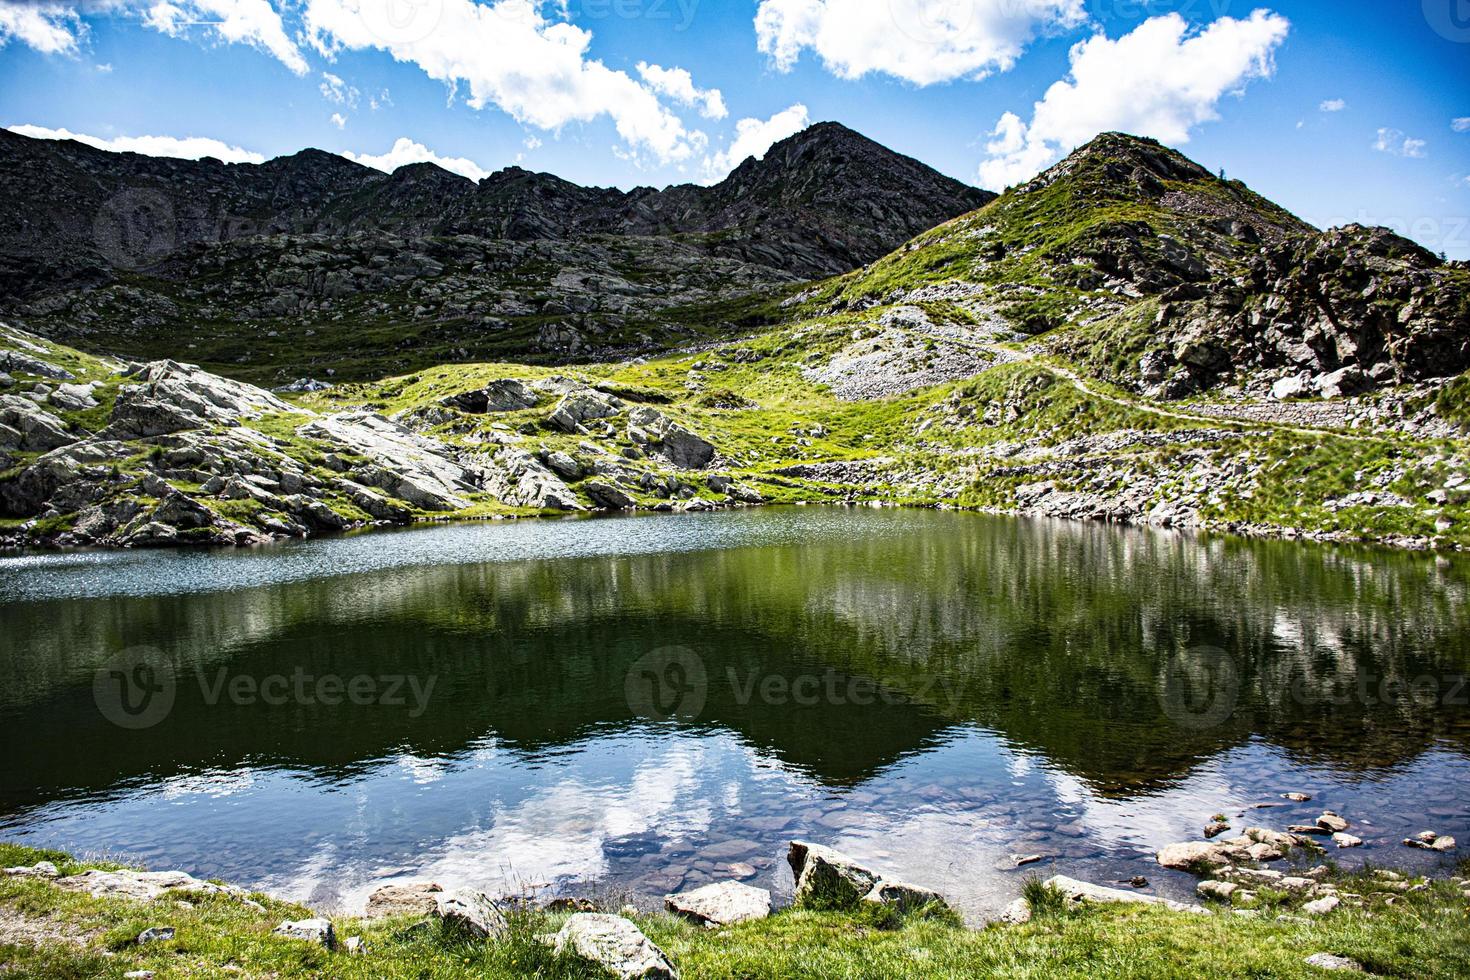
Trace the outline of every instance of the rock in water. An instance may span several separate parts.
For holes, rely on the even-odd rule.
[[[710,927],[715,927],[745,921],[766,918],[771,912],[771,893],[767,890],[734,882],[727,881],[706,885],[687,892],[665,896],[665,906],[670,911]]]
[[[820,907],[850,907],[855,905],[879,883],[879,876],[846,856],[825,846],[792,840],[787,857],[796,882],[793,902],[798,905],[814,905]]]
[[[1317,826],[1330,833],[1346,831],[1350,825],[1348,821],[1332,811],[1325,811],[1317,820]]]
[[[468,889],[462,889],[447,893],[439,893],[436,897],[436,915],[448,925],[476,938],[485,939],[503,937],[509,930],[509,926],[503,914],[493,901],[484,893]]]
[[[1157,852],[1156,859],[1160,865],[1170,869],[1193,871],[1203,868],[1219,868],[1231,864],[1231,853],[1223,846],[1206,842],[1183,842],[1169,845]]]
[[[799,841],[791,841],[787,858],[796,880],[794,904],[820,908],[851,908],[864,901],[893,906],[905,913],[929,904],[948,905],[939,893],[930,889],[882,877],[843,854],[825,846]]]
[[[554,944],[557,952],[571,951],[582,958],[600,965],[623,980],[677,980],[679,974],[662,950],[649,940],[633,922],[619,916],[596,913],[578,913],[571,916],[556,935]]]
[[[331,922],[324,917],[282,922],[272,933],[290,939],[320,943],[328,949],[336,948],[336,937],[334,928]]]

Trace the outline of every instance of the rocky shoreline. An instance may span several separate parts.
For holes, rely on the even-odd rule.
[[[1327,810],[1314,822],[1280,831],[1251,826],[1226,839],[1230,824],[1218,814],[1205,827],[1202,840],[1168,844],[1155,854],[1159,867],[1198,875],[1196,903],[1176,901],[1146,892],[1150,882],[1139,876],[1118,889],[1060,875],[1028,881],[1021,896],[981,927],[1023,925],[1053,905],[1155,905],[1178,913],[1303,922],[1351,909],[1370,914],[1393,907],[1403,896],[1430,891],[1431,880],[1376,867],[1349,878],[1325,862],[1324,840],[1341,849],[1363,846],[1346,818]],[[371,893],[360,918],[335,918],[322,915],[280,921],[273,935],[354,956],[372,956],[372,946],[359,934],[361,922],[384,919],[403,921],[403,936],[434,926],[466,943],[506,942],[512,930],[508,917],[527,905],[525,896],[498,898],[471,888],[446,889],[433,881],[384,884]],[[908,918],[936,918],[957,924],[958,916],[940,892],[888,876],[826,845],[791,839],[785,855],[794,883],[791,908],[852,913],[892,928]],[[680,974],[672,959],[637,924],[645,912],[627,903],[612,911],[586,898],[558,897],[538,904],[544,912],[569,913],[558,931],[537,936],[539,942],[621,978],[677,978]],[[90,869],[64,875],[53,860],[2,869],[0,877],[41,880],[59,889],[142,903],[172,899],[180,908],[209,897],[236,903],[263,914],[272,898],[232,885],[202,880],[183,872]],[[662,911],[709,931],[765,919],[777,911],[771,892],[731,878],[663,896]],[[1427,830],[1403,841],[1404,846],[1446,854],[1456,851],[1456,840]],[[138,946],[175,938],[164,906],[159,904],[159,921],[136,936]],[[1307,964],[1327,969],[1363,970],[1355,961],[1327,951],[1308,955]],[[1451,875],[1446,881],[1470,902],[1470,879]],[[1311,801],[1309,794],[1287,793],[1282,796],[1297,803]],[[143,970],[126,975],[141,980],[153,974]],[[1267,865],[1290,860],[1285,872]],[[1017,867],[1031,860],[1018,855]]]

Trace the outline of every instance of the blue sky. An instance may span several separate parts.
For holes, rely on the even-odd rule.
[[[473,176],[516,164],[584,183],[625,187],[710,180],[808,122],[835,119],[959,179],[993,188],[1026,178],[1103,128],[1153,135],[1254,188],[1317,224],[1383,223],[1453,257],[1470,258],[1470,0],[1286,0],[1258,5],[1221,0],[598,0],[95,0],[0,0],[0,124],[34,134],[64,132],[146,152],[267,158],[311,146],[357,156],[381,168],[428,157]]]

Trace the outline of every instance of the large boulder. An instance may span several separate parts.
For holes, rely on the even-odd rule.
[[[893,906],[903,913],[928,905],[947,905],[945,899],[933,890],[885,877],[832,848],[803,841],[791,841],[787,858],[796,882],[794,904],[820,908],[851,908],[864,901]]]
[[[45,452],[77,442],[77,438],[66,431],[66,423],[31,400],[16,395],[0,395],[0,450],[17,450],[31,452]]]
[[[654,409],[641,405],[630,413],[627,432],[630,438],[651,453],[661,456],[674,466],[683,469],[704,469],[715,458],[716,450],[712,443]]]
[[[623,404],[620,399],[589,388],[580,388],[565,394],[549,417],[550,424],[567,433],[585,433],[585,422],[615,416],[623,410]]]
[[[14,374],[23,373],[60,381],[74,381],[74,375],[68,370],[36,356],[15,350],[0,350],[0,371]]]
[[[466,508],[470,502],[462,495],[483,489],[485,474],[480,468],[460,464],[451,448],[435,439],[418,434],[375,413],[340,413],[315,419],[297,428],[298,435],[329,444],[338,451],[368,458],[372,464],[354,470],[352,476],[355,482],[382,489],[392,496],[422,510],[448,510]]]
[[[1207,913],[1206,909],[1198,905],[1177,902],[1131,890],[1123,890],[1100,886],[1063,876],[1054,876],[1045,882],[1046,886],[1057,890],[1070,902],[1076,903],[1129,904],[1146,904],[1159,905],[1175,911],[1194,913]]]
[[[879,882],[879,875],[837,851],[822,845],[793,840],[789,845],[788,860],[796,883],[794,897],[795,904],[828,907],[851,907],[863,899]]]
[[[265,389],[211,374],[194,365],[164,360],[148,363],[138,368],[129,376],[136,383],[125,385],[118,391],[109,426],[103,432],[108,438],[133,439],[220,425],[236,425],[243,420],[269,413],[294,411],[292,407]]]
[[[677,980],[679,974],[662,950],[649,940],[633,922],[619,916],[596,913],[578,913],[571,916],[556,935],[554,945],[558,953],[569,952],[599,965],[622,980]]]
[[[516,379],[500,379],[489,383],[483,388],[458,393],[442,399],[442,404],[472,414],[500,413],[521,410],[534,407],[538,402],[538,394],[523,382]]]
[[[671,912],[708,927],[715,927],[768,917],[771,909],[771,893],[767,890],[731,881],[726,881],[706,885],[687,892],[665,896],[665,906]]]
[[[505,504],[512,506],[569,511],[583,509],[576,495],[559,476],[548,469],[534,454],[522,449],[509,447],[498,452],[484,469],[484,489]]]
[[[440,893],[435,896],[435,914],[448,926],[474,938],[483,939],[503,937],[509,930],[509,925],[504,915],[492,900],[484,893],[468,889],[460,889],[455,891]]]
[[[405,915],[416,915],[425,916],[435,914],[438,908],[438,897],[444,891],[438,884],[425,882],[402,885],[386,885],[377,889],[369,896],[364,914],[364,918],[381,918]]]

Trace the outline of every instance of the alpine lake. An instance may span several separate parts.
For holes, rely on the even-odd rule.
[[[878,869],[938,890],[977,921],[1014,899],[1026,875],[1062,873],[1106,885],[1142,874],[1151,893],[1189,899],[1195,878],[1157,866],[1156,848],[1199,836],[1212,815],[1278,830],[1334,809],[1365,843],[1332,859],[1447,873],[1455,857],[1407,849],[1401,839],[1428,828],[1470,841],[1470,560],[1460,557],[914,510],[794,507],[680,515],[439,525],[237,551],[28,552],[0,560],[0,838],[227,880],[329,910],[356,912],[380,884],[427,880],[509,896],[612,895],[653,907],[665,893],[735,877],[789,896],[788,840],[826,842]]]

